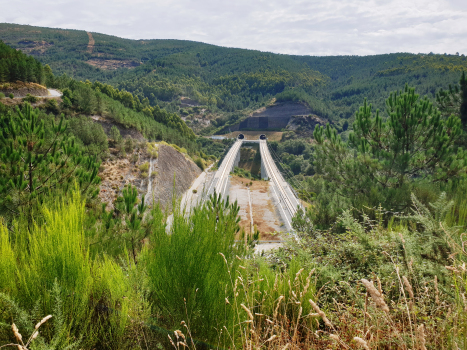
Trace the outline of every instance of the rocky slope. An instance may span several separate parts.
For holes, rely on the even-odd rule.
[[[186,155],[180,152],[171,146],[163,143],[156,144],[154,143],[143,143],[144,146],[137,149],[132,153],[122,158],[112,157],[102,164],[102,170],[100,174],[102,180],[101,185],[100,197],[102,201],[108,203],[108,208],[113,208],[113,201],[121,194],[123,187],[130,184],[137,187],[140,197],[144,195],[146,199],[146,203],[159,203],[164,207],[171,207],[173,196],[180,197],[185,191],[189,189],[192,183],[201,173],[199,167]]]
[[[18,81],[15,83],[6,83],[0,84],[0,93],[2,93],[6,96],[8,96],[12,93],[15,98],[24,97],[28,94],[35,96],[48,96],[49,94],[47,88],[41,85],[33,83],[25,83]]]

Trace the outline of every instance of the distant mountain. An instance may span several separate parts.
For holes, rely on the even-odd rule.
[[[197,42],[177,40],[132,40],[83,31],[46,28],[2,23],[0,27],[0,39],[9,45],[31,55],[50,66],[56,75],[65,73],[79,80],[98,80],[131,92],[142,101],[146,99],[152,105],[159,105],[182,116],[195,130],[197,125],[207,133],[212,133],[243,120],[256,109],[273,103],[275,98],[279,101],[298,101],[307,103],[312,113],[330,119],[342,132],[352,123],[354,114],[366,96],[377,108],[384,109],[384,102],[390,92],[404,87],[405,83],[415,86],[418,93],[433,98],[438,90],[458,82],[462,70],[467,70],[467,60],[465,56],[399,53],[370,56],[341,56],[323,57],[283,55],[250,50],[221,47]],[[184,98],[190,98],[195,104],[182,104]]]

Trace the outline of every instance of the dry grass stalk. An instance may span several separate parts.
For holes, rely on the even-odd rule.
[[[40,322],[36,324],[35,328],[37,331],[37,329],[51,318],[52,318],[52,315],[47,315],[49,316],[44,317]]]
[[[253,315],[249,309],[243,304],[241,304],[241,306],[247,313],[251,321],[252,319],[252,322],[254,318]]]
[[[353,339],[362,347],[366,350],[370,350],[370,348],[365,340],[359,337],[354,337]]]
[[[376,305],[384,311],[384,312],[389,313],[389,308],[385,302],[383,297],[379,291],[374,287],[373,283],[365,279],[360,280],[364,285],[374,301]]]
[[[382,296],[383,296],[382,285],[381,281],[377,275],[376,278],[378,285],[378,290],[381,295]]]
[[[409,295],[412,300],[414,299],[414,295],[412,287],[408,280],[406,276],[403,276],[402,279],[405,287]]]
[[[292,339],[295,341],[297,336],[298,327],[300,322],[300,320],[303,309],[300,305],[300,307],[297,319],[295,326],[293,337]]]
[[[281,302],[284,298],[285,297],[281,295],[278,299],[277,305],[273,315],[273,319],[276,320],[279,308],[281,304]]]
[[[419,350],[427,350],[426,347],[426,342],[425,338],[424,325],[422,324],[418,326],[417,331],[417,338]]]
[[[438,283],[438,279],[436,275],[435,274],[434,280],[435,296],[435,302],[438,306],[439,304],[439,296]]]
[[[24,345],[22,339],[22,335],[20,334],[18,329],[16,325],[15,324],[14,322],[12,325],[12,330],[17,341],[22,344]]]
[[[309,301],[313,308],[319,315],[323,320],[327,327],[334,328],[332,324],[326,316],[324,312],[320,309],[316,303],[310,299],[309,300]]]

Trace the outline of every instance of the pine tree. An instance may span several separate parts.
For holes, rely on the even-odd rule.
[[[63,114],[57,124],[54,122],[50,130],[46,130],[44,123],[40,118],[38,109],[34,109],[26,102],[22,110],[18,109],[14,115],[10,113],[0,116],[0,157],[2,164],[0,171],[0,210],[10,217],[26,212],[31,222],[36,205],[42,202],[47,196],[52,194],[59,195],[68,190],[69,186],[76,182],[84,193],[95,196],[98,190],[92,186],[100,182],[98,175],[99,164],[92,158],[84,156],[72,137],[66,134],[67,126]],[[46,138],[45,134],[53,134],[52,139]]]
[[[460,117],[465,129],[467,129],[467,80],[464,71],[460,80],[460,110]]]
[[[444,116],[448,116],[452,114],[458,115],[461,119],[464,130],[467,130],[467,80],[464,72],[463,71],[460,81],[459,85],[453,87],[449,84],[449,90],[445,90],[441,89],[436,96],[438,107]]]
[[[319,126],[314,130],[314,136],[317,143],[314,156],[315,169],[342,195],[349,198],[354,198],[360,194],[367,199],[372,192],[381,193],[387,190],[394,194],[394,190],[403,189],[411,182],[420,180],[437,181],[445,181],[459,174],[466,166],[466,153],[461,149],[456,150],[455,143],[462,135],[461,119],[455,115],[444,117],[440,113],[426,97],[422,98],[406,85],[403,91],[391,94],[386,103],[388,116],[385,120],[377,110],[375,115],[370,104],[366,101],[356,114],[353,131],[349,136],[349,142],[343,142],[336,130],[327,125],[325,129]]]

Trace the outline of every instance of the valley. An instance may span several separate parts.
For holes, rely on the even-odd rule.
[[[133,40],[87,31],[0,23],[0,347],[26,349],[268,349],[272,350],[329,349],[467,349],[467,280],[465,242],[467,219],[467,64],[466,55],[395,53],[367,56],[299,56],[217,46],[188,40]]]

